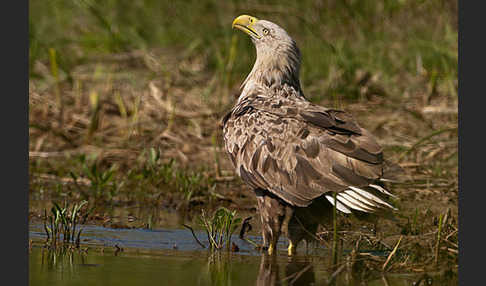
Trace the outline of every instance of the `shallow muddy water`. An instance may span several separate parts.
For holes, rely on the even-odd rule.
[[[81,242],[82,246],[102,247],[115,249],[117,247],[131,249],[138,249],[142,251],[157,251],[170,250],[189,251],[204,250],[195,240],[189,229],[179,229],[175,228],[147,230],[148,229],[115,229],[92,225],[85,225],[80,227],[82,228]],[[241,253],[259,255],[259,252],[255,250],[251,244],[238,238],[232,240],[238,245]],[[37,224],[30,226],[30,238],[36,240],[45,239],[46,237],[42,225]],[[203,244],[208,245],[208,241],[205,232],[199,231],[195,231],[195,235]],[[249,236],[252,240],[258,243],[262,242],[259,237]],[[279,247],[285,248],[284,239],[280,239]]]
[[[390,286],[413,285],[457,285],[457,279],[448,280],[437,274],[407,274],[355,273],[345,266],[335,268],[329,267],[329,254],[326,250],[312,251],[310,256],[299,255],[293,258],[287,258],[285,251],[286,244],[282,238],[279,245],[280,253],[273,259],[256,251],[252,245],[236,237],[233,240],[241,250],[236,253],[220,252],[212,254],[197,244],[189,230],[173,228],[149,230],[141,229],[112,229],[99,226],[85,225],[83,231],[81,248],[89,250],[69,252],[63,254],[45,249],[35,242],[29,252],[29,275],[30,285],[159,285],[332,285],[381,285]],[[36,242],[44,241],[45,237],[42,225],[31,223],[29,233],[30,239]],[[196,231],[197,237],[207,246],[207,239],[203,231]],[[260,243],[259,236],[250,236],[255,242]],[[333,275],[338,268],[339,275]],[[306,251],[301,248],[301,253]]]

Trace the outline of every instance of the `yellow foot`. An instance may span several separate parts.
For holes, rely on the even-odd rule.
[[[288,256],[291,256],[295,254],[295,245],[291,242],[289,242],[288,251]]]
[[[274,246],[271,242],[270,244],[267,251],[268,251],[268,254],[271,255],[274,253]]]

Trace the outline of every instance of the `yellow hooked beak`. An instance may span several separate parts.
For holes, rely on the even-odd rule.
[[[234,20],[232,24],[232,28],[236,28],[241,30],[246,33],[252,37],[259,39],[261,37],[254,28],[253,25],[258,22],[258,19],[254,17],[247,15],[241,15],[234,19]]]

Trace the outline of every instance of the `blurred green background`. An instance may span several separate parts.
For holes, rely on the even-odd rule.
[[[376,1],[372,0],[236,1],[216,1],[212,0],[178,1],[148,0],[144,1],[122,0],[29,0],[29,73],[31,78],[42,76],[34,68],[37,60],[49,66],[49,48],[55,49],[60,72],[69,80],[73,67],[91,61],[93,57],[107,54],[159,48],[169,48],[176,54],[205,54],[208,60],[204,72],[210,74],[216,72],[229,73],[228,86],[239,85],[251,68],[255,55],[249,39],[231,29],[231,21],[240,14],[248,14],[275,22],[286,29],[297,42],[303,54],[303,62],[301,74],[304,90],[311,99],[337,94],[351,98],[357,97],[359,87],[355,84],[357,73],[362,72],[378,76],[385,90],[392,94],[400,94],[412,88],[407,77],[420,76],[435,85],[442,86],[448,95],[457,96],[457,2],[449,0],[412,1],[408,0],[394,0]]]

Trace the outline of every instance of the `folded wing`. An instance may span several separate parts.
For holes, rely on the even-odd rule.
[[[237,171],[243,180],[253,187],[265,189],[273,193],[292,205],[303,207],[309,205],[315,199],[324,195],[334,204],[333,191],[338,193],[336,205],[338,209],[344,212],[355,210],[370,212],[383,208],[394,208],[382,198],[391,194],[378,182],[383,176],[384,163],[382,149],[367,130],[361,128],[346,112],[328,109],[312,104],[306,101],[284,100],[286,98],[260,99],[256,96],[252,100],[237,106],[225,120],[224,129],[225,144]]]

